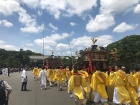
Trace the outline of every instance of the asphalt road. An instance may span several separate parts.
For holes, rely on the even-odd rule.
[[[3,80],[7,81],[12,88],[13,89],[11,95],[10,93],[9,101],[9,105],[75,105],[74,100],[73,98],[70,98],[70,96],[67,92],[67,87],[63,87],[63,90],[61,91],[57,91],[57,87],[49,87],[48,85],[46,90],[41,90],[40,86],[38,81],[34,81],[33,79],[33,75],[30,70],[27,72],[28,76],[28,80],[27,87],[28,91],[21,91],[21,73],[15,72],[10,74],[10,77],[9,77],[6,75],[0,75],[0,79]],[[86,105],[91,105],[91,102],[90,102]]]

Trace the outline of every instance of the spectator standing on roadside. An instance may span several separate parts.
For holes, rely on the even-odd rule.
[[[10,66],[8,69],[8,78],[10,75]]]
[[[27,80],[28,82],[27,76],[26,67],[24,67],[21,75],[22,79],[22,82],[21,91],[26,91],[27,90],[26,85],[27,87]]]
[[[0,105],[8,105],[9,96],[12,90],[11,86],[5,81],[1,80],[0,81]]]

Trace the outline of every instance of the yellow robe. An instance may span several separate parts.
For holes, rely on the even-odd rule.
[[[57,80],[61,85],[63,81],[62,80],[62,73],[61,72],[63,71],[59,70],[56,70],[55,73],[55,80]]]
[[[86,87],[83,88],[86,93],[86,99],[90,99],[88,100],[93,101],[94,97],[92,93],[90,85],[91,81],[91,75],[89,75],[85,70],[81,70],[77,72],[83,76],[84,79],[85,77],[86,83]]]
[[[61,70],[62,80],[63,81],[67,80],[66,79],[66,71],[65,70]]]
[[[67,70],[66,72],[66,76],[69,80],[72,74],[71,71]]]
[[[38,68],[34,68],[32,72],[35,76],[38,76]]]
[[[137,91],[140,86],[140,72],[136,72],[133,76],[134,76],[134,81],[135,79],[136,86],[135,87]],[[140,99],[140,91],[138,91],[137,95]]]
[[[48,69],[50,70],[47,70],[49,80],[52,82],[54,81],[54,73],[52,69]]]
[[[115,72],[111,72],[109,78],[110,82],[110,86],[112,86],[116,88],[117,88],[118,92],[118,95],[120,103],[126,102],[130,102],[131,101],[130,98],[129,94],[125,87],[126,83],[126,73],[124,71],[120,70],[119,70]]]
[[[83,76],[84,79],[85,77],[86,83],[86,87],[84,87],[84,89],[86,93],[90,92],[90,78],[88,77],[88,73],[86,71],[82,70],[81,70],[77,72]]]
[[[90,85],[93,91],[97,91],[101,96],[102,98],[107,99],[108,99],[108,97],[105,86],[108,85],[109,81],[108,83],[108,75],[107,74],[100,71],[96,71],[92,76],[91,83]]]
[[[85,99],[83,93],[82,89],[81,88],[81,87],[85,87],[86,86],[86,82],[84,78],[78,74],[74,75],[72,75],[69,80],[68,86],[68,90],[73,90],[74,94],[75,95],[80,99]],[[78,85],[76,85],[76,81],[79,82],[81,83]],[[79,79],[76,79],[77,78]]]
[[[136,98],[137,95],[136,94],[136,90],[135,89],[136,83],[133,75],[132,74],[128,74],[127,77],[127,82],[126,89],[128,90],[130,97],[131,101],[130,104],[133,105],[138,105],[138,101],[136,101],[137,96]]]

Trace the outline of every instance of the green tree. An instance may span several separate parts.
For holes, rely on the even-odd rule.
[[[140,51],[139,53],[140,49],[140,35],[132,35],[130,36],[124,37],[124,38],[120,40],[115,42],[108,45],[107,48],[109,51],[115,48],[117,48],[118,52],[117,50],[116,56],[118,59],[118,63],[125,66],[128,71],[132,69],[133,69],[134,66],[132,66],[136,63],[140,63]],[[113,65],[114,63],[114,61],[111,55],[108,55],[108,61],[110,65]]]

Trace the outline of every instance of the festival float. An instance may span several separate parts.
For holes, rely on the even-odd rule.
[[[55,68],[59,66],[58,63],[60,61],[59,58],[54,56],[54,51],[51,51],[52,55],[46,58],[45,57],[46,65],[46,69],[51,68],[49,67]]]
[[[85,49],[86,50],[81,50],[78,52],[76,52],[76,54],[78,57],[78,59],[82,59],[83,65],[85,70],[86,68],[89,74],[90,73],[91,73],[95,71],[97,66],[99,66],[101,69],[101,71],[108,71],[108,65],[107,58],[108,54],[111,54],[114,59],[114,63],[115,61],[116,63],[117,59],[115,55],[117,51],[117,50],[115,47],[113,50],[109,51],[106,49],[106,47],[99,46],[95,44],[95,43],[99,40],[95,38],[91,38],[91,39],[93,43],[93,45],[90,45],[92,46]]]

